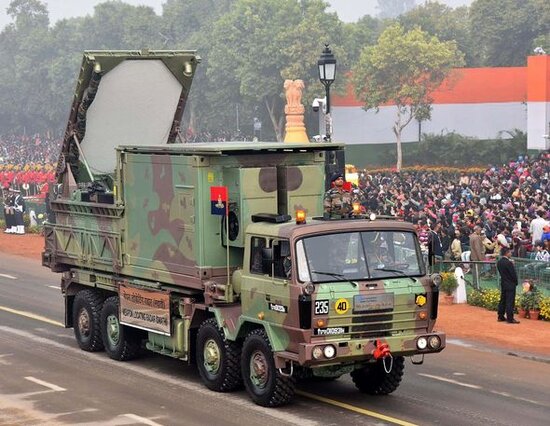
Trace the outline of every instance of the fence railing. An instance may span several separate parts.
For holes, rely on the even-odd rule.
[[[479,290],[483,289],[500,288],[499,282],[500,278],[496,266],[496,261],[467,261],[469,262],[441,260],[435,262],[429,270],[432,272],[453,272],[457,267],[461,267],[464,275],[465,280],[468,286]],[[513,258],[513,259],[520,286],[523,281],[527,280],[535,284],[543,294],[550,296],[550,262],[539,261],[523,258]]]

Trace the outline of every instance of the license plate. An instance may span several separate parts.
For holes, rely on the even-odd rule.
[[[392,310],[394,306],[394,293],[385,293],[383,294],[359,295],[354,296],[354,312],[358,313],[362,312],[373,311],[383,311]]]
[[[317,336],[329,336],[345,334],[349,332],[349,327],[339,326],[335,327],[319,328],[314,328],[314,335]]]

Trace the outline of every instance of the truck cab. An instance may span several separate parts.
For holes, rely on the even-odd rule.
[[[355,218],[344,220],[326,220],[318,216],[298,225],[293,218],[282,224],[257,222],[247,227],[245,258],[245,267],[236,274],[242,306],[242,322],[261,322],[267,326],[280,365],[292,362],[302,366],[312,367],[316,374],[323,375],[336,370],[322,367],[361,362],[370,357],[380,341],[385,342],[392,353],[404,356],[440,352],[445,344],[445,335],[433,332],[437,311],[437,287],[426,273],[416,235],[411,224],[395,220]]]

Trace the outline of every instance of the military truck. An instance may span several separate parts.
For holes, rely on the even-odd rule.
[[[433,331],[438,309],[439,275],[427,276],[414,228],[406,222],[356,216],[339,220],[323,218],[326,156],[343,151],[340,143],[291,144],[259,142],[179,143],[179,125],[199,58],[194,51],[93,51],[85,52],[50,200],[51,216],[46,226],[42,264],[61,275],[61,289],[65,304],[65,327],[73,327],[77,343],[83,351],[104,351],[114,360],[127,361],[146,349],[196,365],[206,387],[223,393],[244,386],[255,403],[272,408],[292,401],[296,380],[309,377],[336,378],[349,373],[359,391],[371,394],[390,394],[399,386],[404,370],[404,357],[421,364],[425,354],[441,352],[445,345],[445,334]]]

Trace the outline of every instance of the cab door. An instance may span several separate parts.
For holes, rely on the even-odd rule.
[[[287,240],[251,236],[249,255],[249,270],[242,276],[241,295],[243,314],[253,320],[262,319],[270,323],[282,325],[290,308],[290,279],[285,272],[284,264],[286,258],[290,257],[290,247]]]

